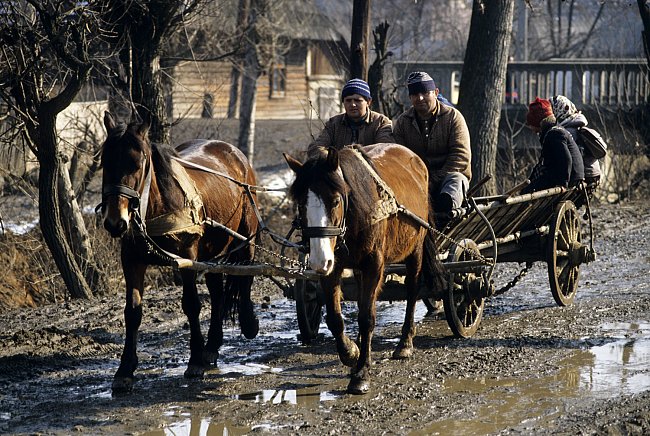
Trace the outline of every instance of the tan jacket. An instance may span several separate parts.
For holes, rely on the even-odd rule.
[[[332,147],[339,149],[345,146],[353,143],[353,130],[344,114],[340,114],[330,118],[326,123],[321,133],[308,147],[308,154],[311,155],[316,150],[321,147],[325,148]],[[368,145],[378,143],[395,143],[392,133],[392,124],[390,119],[384,115],[376,112],[370,111],[369,116],[359,127],[357,144]]]
[[[441,178],[445,175],[452,172],[461,172],[471,181],[471,154],[469,130],[462,114],[456,109],[450,106],[438,103],[439,108],[428,138],[424,138],[420,130],[413,107],[404,112],[395,120],[393,134],[396,142],[405,146],[413,151],[421,157],[427,165],[431,178]]]

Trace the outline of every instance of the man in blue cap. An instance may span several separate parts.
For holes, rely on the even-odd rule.
[[[434,80],[425,72],[413,72],[408,76],[407,85],[412,106],[395,120],[393,132],[396,142],[410,149],[423,159],[429,171],[429,194],[437,216],[437,223],[440,228],[444,227],[448,221],[450,212],[461,205],[471,177],[471,153],[469,132],[465,119],[459,111],[450,105],[442,104],[438,98],[439,92]]]
[[[345,112],[330,118],[325,124],[324,128],[318,137],[308,146],[308,155],[322,148],[334,147],[339,149],[347,145],[354,144],[368,145],[382,142],[391,143],[395,142],[392,133],[392,124],[390,119],[384,115],[370,110],[370,105],[372,100],[368,84],[360,79],[352,79],[346,83],[342,90],[341,97]]]

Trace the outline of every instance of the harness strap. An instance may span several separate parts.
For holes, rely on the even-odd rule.
[[[229,175],[224,173],[199,164],[174,156],[171,158],[181,163],[186,167],[192,168],[218,175],[227,179],[238,185],[243,187],[247,187],[253,192],[263,192],[282,191],[286,191],[286,188],[269,188],[261,186],[255,185],[251,185],[240,181],[234,178]]]
[[[400,210],[400,206],[392,190],[363,156],[360,151],[355,148],[351,148],[357,158],[362,162],[377,185],[380,199],[377,203],[377,206],[371,217],[371,223],[374,224],[383,220],[396,213]]]

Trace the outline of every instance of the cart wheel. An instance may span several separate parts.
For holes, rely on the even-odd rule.
[[[294,296],[296,303],[296,307],[298,323],[300,334],[300,341],[306,345],[311,343],[311,341],[317,337],[322,317],[322,305],[318,297],[319,287],[318,283],[306,280],[297,279],[294,288]]]
[[[579,253],[582,239],[580,218],[573,201],[564,201],[557,206],[554,220],[549,231],[547,258],[548,273],[552,295],[559,306],[565,306],[571,304],[576,294],[579,277],[580,258]]]
[[[446,319],[448,324],[455,336],[459,337],[468,338],[472,336],[477,330],[483,315],[484,305],[484,299],[480,291],[481,286],[476,286],[481,279],[474,273],[450,273],[449,278],[449,285],[443,299]],[[450,258],[451,262],[458,261],[471,260],[471,255],[466,251],[463,248],[478,252],[478,248],[475,242],[470,239],[464,239],[457,245],[453,251]]]

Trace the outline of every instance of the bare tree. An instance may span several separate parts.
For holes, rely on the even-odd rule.
[[[262,73],[275,74],[274,66],[288,51],[290,47],[290,34],[285,27],[287,20],[287,11],[283,0],[251,0],[249,11],[248,26],[244,35],[245,43],[244,68],[242,72],[242,87],[240,99],[240,116],[238,146],[252,163],[254,154],[255,118],[255,112],[257,93],[257,82]]]
[[[469,36],[460,85],[458,107],[465,117],[469,128],[472,147],[472,175],[474,183],[486,177],[495,175],[498,135],[502,99],[505,89],[507,64],[510,46],[514,9],[514,0],[496,0],[488,2],[481,0],[474,0]],[[479,195],[496,195],[496,182],[492,179],[479,188]]]
[[[170,125],[166,120],[166,105],[164,97],[164,87],[161,66],[161,57],[165,43],[175,32],[181,28],[204,6],[205,0],[144,0],[137,2],[126,0],[107,0],[111,11],[111,17],[115,38],[112,42],[119,51],[124,75],[123,81],[128,102],[133,104],[140,118],[150,120],[151,128],[149,133],[151,140],[155,142],[168,143],[170,138]]]
[[[89,78],[93,64],[92,53],[101,41],[97,38],[102,34],[97,15],[99,11],[82,4],[29,0],[25,2],[3,2],[0,32],[3,40],[0,64],[0,95],[7,104],[18,121],[15,126],[39,162],[38,186],[39,190],[39,218],[43,236],[69,292],[72,297],[90,298],[93,294],[89,285],[97,275],[93,262],[94,258],[87,231],[74,193],[56,129],[56,117],[70,105]]]
[[[373,31],[375,58],[368,71],[368,81],[371,94],[374,97],[372,103],[372,110],[377,111],[381,111],[383,106],[384,112],[390,106],[389,101],[384,95],[383,89],[384,77],[384,68],[388,59],[393,53],[388,50],[389,39],[388,30],[390,26],[388,22],[384,21],[378,25]]]

